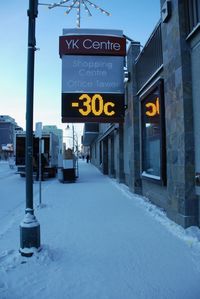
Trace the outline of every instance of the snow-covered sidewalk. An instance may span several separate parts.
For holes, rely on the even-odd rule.
[[[57,179],[44,182],[42,186],[42,201],[45,206],[41,208],[35,208],[35,214],[41,226],[41,239],[42,251],[29,258],[21,257],[18,252],[19,246],[19,224],[24,215],[24,207],[21,203],[10,215],[13,219],[3,231],[0,226],[0,299],[90,299],[200,299],[200,240],[199,231],[196,227],[185,230],[166,218],[165,214],[143,198],[130,193],[127,187],[103,175],[91,164],[81,161],[79,178],[76,183],[61,184]],[[35,191],[35,204],[38,204],[38,192]],[[38,183],[34,183],[34,189],[37,191]],[[21,181],[24,179],[14,178]]]

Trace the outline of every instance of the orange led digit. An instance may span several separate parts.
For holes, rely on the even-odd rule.
[[[156,101],[156,105],[157,113],[160,114],[160,109],[159,102],[159,98],[157,96]]]
[[[155,115],[160,113],[159,108],[159,99],[157,96],[156,101],[156,103],[149,102],[144,105],[148,108],[150,108],[146,111],[146,115],[151,117],[155,116]]]
[[[107,116],[111,116],[115,114],[115,111],[111,110],[113,111],[109,111],[109,105],[111,107],[115,107],[115,104],[112,102],[107,102],[106,104],[105,102],[104,108],[104,112]]]
[[[91,101],[92,106],[91,108],[92,112],[95,116],[99,116],[103,113],[104,105],[103,99],[101,95],[97,94],[95,94],[92,98],[92,103]],[[97,107],[98,105],[98,109]]]
[[[153,103],[150,102],[145,105],[145,106],[150,109],[146,111],[146,115],[150,116],[152,116],[150,117],[155,116],[156,112],[156,105]]]
[[[87,94],[82,94],[79,98],[79,100],[83,100],[83,105],[86,109],[85,110],[82,108],[79,109],[79,111],[83,116],[87,116],[91,111],[91,97]]]

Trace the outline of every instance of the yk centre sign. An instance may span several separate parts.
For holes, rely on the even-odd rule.
[[[119,122],[123,121],[124,115],[124,57],[126,54],[126,41],[121,30],[108,30],[72,29],[70,30],[64,30],[64,35],[60,36],[59,47],[59,53],[62,60],[62,122]]]

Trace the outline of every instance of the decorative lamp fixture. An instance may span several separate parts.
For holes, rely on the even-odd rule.
[[[88,5],[98,10],[102,13],[108,16],[112,15],[111,14],[97,5],[92,2],[88,0],[64,0],[59,2],[58,3],[48,4],[48,8],[51,9],[57,7],[66,7],[67,9],[65,13],[65,14],[69,14],[71,11],[71,10],[75,8],[77,11],[77,19],[76,23],[78,28],[80,28],[81,14],[81,3],[89,17],[93,15],[88,7]],[[67,5],[64,4],[68,3],[67,4]]]

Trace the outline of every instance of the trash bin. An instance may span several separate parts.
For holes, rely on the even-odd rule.
[[[62,170],[63,178],[62,182],[75,182],[76,178],[76,171],[75,166],[74,155],[71,149],[67,149],[63,154],[63,166]]]
[[[70,168],[64,169],[64,167],[62,171],[63,173],[63,183],[66,182],[75,182],[76,178],[75,172],[75,168]]]

